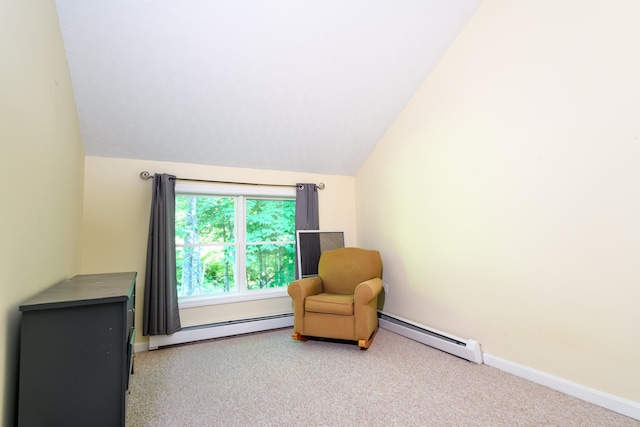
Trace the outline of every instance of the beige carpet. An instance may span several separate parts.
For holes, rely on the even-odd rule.
[[[640,422],[490,367],[471,363],[382,329],[369,350],[363,352],[355,345],[316,341],[300,342],[290,340],[291,328],[161,349],[137,354],[128,399],[127,426],[427,426],[640,426]]]

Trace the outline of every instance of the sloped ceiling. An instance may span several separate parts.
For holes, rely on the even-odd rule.
[[[351,176],[355,173],[480,4],[481,0],[368,0],[56,0],[86,154],[92,156],[168,161]]]

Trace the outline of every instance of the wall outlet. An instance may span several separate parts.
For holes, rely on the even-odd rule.
[[[389,294],[389,284],[387,283],[383,283],[383,287],[385,295],[386,296],[390,295]]]

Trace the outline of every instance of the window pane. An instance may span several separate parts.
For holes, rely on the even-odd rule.
[[[295,200],[276,200],[248,199],[246,202],[246,242],[295,242]]]
[[[295,199],[248,198],[243,196],[190,195],[178,194],[176,198],[176,245],[178,292],[179,297],[203,295],[223,295],[227,293],[246,294],[247,291],[287,286],[294,279],[295,259]],[[245,223],[237,227],[234,220],[238,217],[246,219]],[[242,249],[245,253],[235,253]]]
[[[230,242],[235,242],[235,199],[231,197],[216,197],[185,195],[176,195],[176,244],[202,244]]]
[[[191,296],[215,293],[234,292],[238,290],[235,279],[236,255],[234,246],[218,246],[210,247],[189,246],[176,248],[178,296]]]
[[[247,244],[246,249],[246,260],[247,290],[253,290],[286,286],[294,280],[295,258],[295,246],[292,242],[287,244]]]

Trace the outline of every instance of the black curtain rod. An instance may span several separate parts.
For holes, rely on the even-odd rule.
[[[275,184],[265,184],[255,183],[241,182],[229,181],[209,180],[186,178],[175,177],[176,180],[197,182],[216,183],[228,184],[251,185],[255,186],[288,187],[297,187],[297,185]],[[140,174],[140,178],[144,180],[152,179],[154,175],[151,174],[147,171],[142,171]],[[322,190],[325,188],[325,184],[321,182],[322,183],[316,184],[316,188]]]

